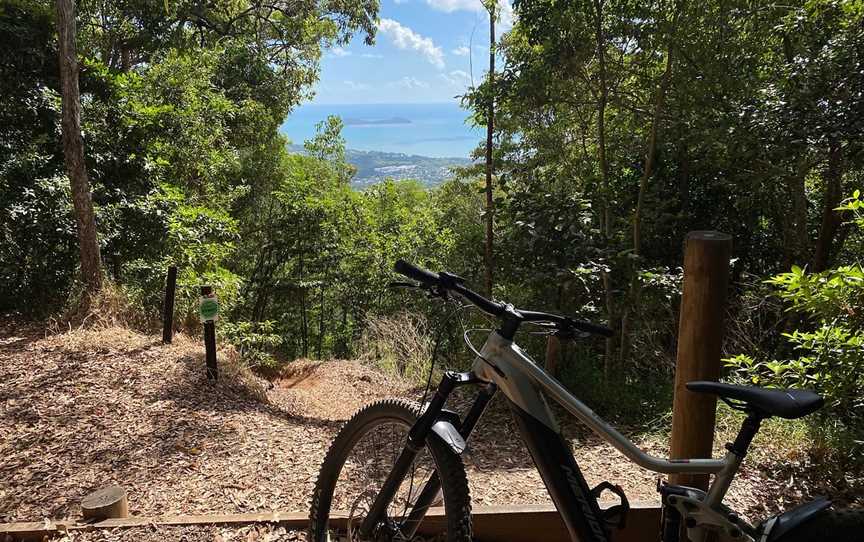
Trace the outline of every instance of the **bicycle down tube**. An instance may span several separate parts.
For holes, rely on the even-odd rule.
[[[716,475],[709,495],[710,505],[721,501],[741,462],[732,453],[722,460],[710,459],[685,459],[677,460],[658,458],[646,453],[596,414],[535,363],[520,347],[495,331],[490,334],[472,368],[473,373],[482,381],[495,383],[508,400],[521,435],[529,450],[547,489],[573,540],[592,542],[605,542],[609,539],[596,498],[592,495],[565,439],[561,436],[559,428],[541,390],[635,463],[651,471],[662,473],[707,473]]]

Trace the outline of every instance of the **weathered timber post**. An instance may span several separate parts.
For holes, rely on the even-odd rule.
[[[201,286],[201,298],[199,310],[204,329],[205,357],[207,378],[212,382],[218,381],[218,371],[216,355],[216,346],[215,321],[218,316],[218,302],[211,286]]]
[[[548,335],[547,340],[545,360],[545,371],[555,378],[561,357],[561,353],[562,347],[561,340],[555,332]]]
[[[562,330],[558,330],[548,335],[547,341],[545,363],[545,371],[556,378],[558,369],[562,361],[566,359],[568,343],[573,339],[573,335],[571,331]]]
[[[728,234],[710,231],[694,231],[687,234],[684,259],[684,281],[679,323],[677,359],[675,377],[672,431],[670,451],[670,458],[707,458],[712,456],[716,406],[716,397],[708,394],[698,394],[688,391],[685,386],[687,382],[697,380],[719,380],[721,366],[720,359],[723,334],[732,239]],[[672,483],[704,489],[708,489],[708,475],[690,475],[678,474],[669,476]]]
[[[126,491],[121,486],[110,486],[89,494],[82,499],[81,504],[82,514],[85,519],[103,520],[113,518],[127,518],[129,515],[129,509]]]
[[[177,266],[169,266],[167,274],[165,296],[163,307],[163,343],[168,344],[172,342],[173,336],[173,316],[176,290]]]

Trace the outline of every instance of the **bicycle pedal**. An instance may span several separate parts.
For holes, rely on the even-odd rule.
[[[592,496],[598,500],[604,491],[610,491],[620,499],[620,503],[600,512],[605,523],[611,527],[622,529],[626,526],[626,518],[630,508],[629,502],[623,490],[620,486],[607,481],[603,481],[591,490]]]

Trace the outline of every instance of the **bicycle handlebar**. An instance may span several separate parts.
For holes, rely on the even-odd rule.
[[[463,279],[455,275],[445,272],[439,274],[427,270],[400,259],[394,265],[395,271],[419,282],[428,289],[451,291],[461,296],[488,314],[497,317],[502,317],[506,310],[506,305],[488,299],[462,285]]]
[[[405,276],[423,284],[429,287],[437,286],[440,279],[438,274],[416,266],[404,260],[400,259],[394,263],[394,270],[399,273]]]
[[[488,299],[464,286],[462,278],[446,272],[437,273],[421,268],[399,258],[394,265],[394,271],[418,282],[428,289],[441,293],[448,291],[456,293],[488,314],[500,318],[508,313],[524,322],[553,322],[558,329],[568,330],[572,329],[609,337],[613,336],[613,331],[607,327],[583,321],[576,320],[569,317],[544,312],[515,309],[509,310],[506,304]]]

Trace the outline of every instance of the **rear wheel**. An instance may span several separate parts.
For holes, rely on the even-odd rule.
[[[361,523],[403,448],[409,431],[419,416],[419,405],[401,400],[385,400],[368,405],[356,413],[342,428],[329,449],[321,468],[313,495],[310,513],[310,540],[314,542],[376,540],[394,541],[413,540],[404,520],[429,478],[437,474],[441,484],[441,493],[432,506],[444,505],[447,527],[446,541],[451,542],[471,542],[472,535],[468,486],[463,464],[460,457],[434,433],[430,433],[425,446],[418,455],[387,511],[387,518],[373,538],[361,538],[357,532]]]
[[[774,542],[864,542],[864,510],[856,509],[852,510],[846,509],[839,510],[827,510]]]

